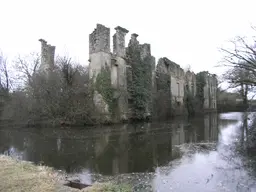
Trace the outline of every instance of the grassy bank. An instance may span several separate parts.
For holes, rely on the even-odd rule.
[[[120,186],[109,183],[99,184],[95,184],[91,187],[86,188],[82,190],[75,189],[65,186],[62,184],[64,180],[64,176],[55,171],[51,168],[43,166],[37,166],[29,162],[21,161],[16,160],[10,157],[0,155],[0,191],[9,192],[57,192],[76,192],[80,191],[85,192],[128,192],[133,191],[127,186]]]

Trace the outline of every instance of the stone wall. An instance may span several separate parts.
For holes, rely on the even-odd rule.
[[[196,96],[196,76],[194,72],[188,71],[185,73],[185,86],[187,86],[188,91],[191,92],[192,96]]]
[[[111,87],[108,88],[113,90],[113,98],[111,98],[113,101],[113,110],[112,112],[105,106],[110,105],[104,101],[103,97],[97,96],[99,105],[97,107],[102,114],[108,114],[109,118],[115,121],[127,120],[128,106],[126,74],[126,61],[125,36],[129,31],[119,26],[115,28],[116,32],[113,37],[113,53],[111,53],[110,48],[110,29],[101,24],[97,24],[96,28],[89,36],[89,76],[92,81],[96,84],[97,77],[103,70],[109,69],[110,73]],[[94,93],[95,97],[101,93],[98,92]]]
[[[111,107],[110,100],[112,104],[112,92],[111,87],[107,88],[98,86],[100,83],[107,80],[112,82],[104,82],[109,86],[113,84],[112,79],[113,79],[112,75],[112,56],[110,52],[110,29],[101,24],[97,24],[97,25],[93,32],[89,36],[89,77],[94,84],[93,100],[103,122],[104,121],[110,121],[112,119],[110,110]],[[111,91],[111,93],[104,93],[107,91]],[[104,97],[104,94],[111,98]]]
[[[119,114],[117,118],[123,120],[127,120],[128,116],[128,96],[127,91],[126,70],[127,67],[126,62],[126,53],[125,42],[125,38],[126,34],[130,31],[122,27],[118,26],[115,28],[116,32],[113,37],[113,50],[112,61],[114,61],[112,64],[111,68],[112,68],[111,72],[112,76],[111,75],[112,86],[116,88],[116,94],[118,95],[118,99],[117,104]]]
[[[157,69],[159,74],[159,72],[160,72],[164,74],[168,74],[170,79],[170,88],[172,103],[172,109],[176,111],[173,113],[180,114],[184,112],[184,96],[185,78],[185,74],[183,69],[177,64],[165,57],[159,59]]]
[[[130,115],[131,118],[140,119],[147,118],[152,116],[153,106],[153,77],[153,70],[155,66],[155,58],[151,55],[150,44],[140,44],[137,38],[139,34],[133,33],[130,40],[127,49],[126,47],[127,57],[127,65],[129,66],[128,83],[128,89],[129,99],[128,103],[129,107]]]
[[[115,28],[116,32],[113,37],[113,54],[116,56],[120,57],[125,58],[126,54],[125,51],[126,53],[125,46],[125,37],[126,35],[129,31],[126,29],[119,26],[118,26]]]
[[[53,46],[49,44],[46,43],[48,42],[43,39],[39,39],[39,40],[41,43],[41,59],[40,72],[49,72],[49,70],[52,70],[54,66],[55,49],[55,46]]]
[[[98,24],[94,30],[89,36],[89,54],[100,52],[103,52],[110,53],[110,28],[105,27],[104,25]]]
[[[112,56],[110,52],[110,29],[101,24],[97,24],[96,28],[94,30],[89,36],[89,77],[91,78],[95,81],[98,74],[101,70],[102,69],[107,68],[105,67],[111,68],[111,62]]]
[[[218,85],[216,75],[214,75],[210,74],[209,77],[209,89],[210,99],[209,104],[210,102],[209,107],[211,109],[215,109],[216,111],[217,107],[217,83]]]
[[[188,97],[186,94],[190,93],[193,98],[197,97],[197,79],[195,73],[189,71],[185,72],[179,65],[165,57],[159,59],[157,67],[155,63],[155,59],[151,54],[151,45],[146,43],[140,44],[138,40],[138,34],[132,32],[128,47],[125,47],[125,37],[129,30],[119,26],[115,27],[116,32],[113,36],[113,54],[110,50],[110,28],[98,23],[96,27],[89,37],[89,75],[95,84],[98,75],[103,71],[109,70],[110,85],[109,89],[113,91],[113,98],[111,98],[115,104],[114,111],[115,117],[111,116],[110,107],[108,102],[104,101],[104,97],[97,90],[94,94],[95,98],[95,103],[97,103],[97,108],[102,108],[100,111],[104,114],[109,114],[109,117],[117,121],[129,119],[139,115],[134,111],[138,110],[140,114],[144,114],[139,118],[146,118],[156,113],[162,113],[167,116],[179,114],[184,114]],[[204,76],[205,84],[202,92],[204,100],[203,105],[203,109],[216,109],[216,99],[217,83],[216,76],[206,73]],[[142,97],[141,102],[134,97]]]
[[[179,114],[184,114],[189,107],[199,106],[199,111],[206,110],[216,110],[217,106],[216,96],[217,88],[217,80],[216,76],[204,71],[197,74],[191,71],[184,71],[179,65],[165,57],[159,59],[157,65],[154,57],[151,53],[151,45],[146,43],[142,44],[138,41],[138,34],[132,32],[128,47],[125,47],[125,38],[129,30],[119,26],[115,28],[116,32],[113,36],[113,54],[110,50],[110,28],[97,23],[95,30],[89,36],[89,76],[93,86],[93,99],[95,106],[98,110],[99,114],[104,120],[120,122],[122,120],[126,120],[140,116],[139,119],[143,119],[154,116],[163,116],[168,117]],[[44,39],[40,39],[41,45],[41,59],[40,72],[49,72],[54,66],[55,46],[48,44]]]
[[[212,74],[211,74],[207,71],[202,71],[204,72],[200,72],[204,78],[204,85],[203,89],[204,101],[203,106],[204,110],[216,110],[217,108],[217,79],[216,75]]]
[[[155,96],[154,112],[154,117],[162,119],[165,119],[171,116],[173,111],[172,108],[171,86],[171,76],[168,65],[167,66],[163,58],[160,58],[156,67],[155,76],[155,86],[154,84]]]

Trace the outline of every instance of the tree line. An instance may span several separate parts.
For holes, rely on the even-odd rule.
[[[1,74],[0,93],[0,104],[1,120],[17,122],[24,122],[33,124],[44,121],[59,124],[63,122],[68,122],[72,124],[94,124],[99,122],[100,116],[93,104],[93,90],[89,80],[88,69],[80,64],[76,63],[70,58],[65,56],[61,57],[57,57],[53,70],[49,72],[48,76],[38,72],[40,65],[40,55],[35,53],[25,56],[18,56],[12,64],[6,59],[2,53],[0,56],[0,70]],[[223,76],[223,80],[229,83],[229,88],[235,89],[237,93],[240,97],[244,106],[249,107],[248,94],[254,91],[256,84],[256,46],[254,37],[242,37],[240,36],[229,42],[232,46],[228,48],[221,48],[221,52],[224,54],[222,64],[230,68]],[[194,113],[194,102],[192,97],[186,93],[185,104],[190,113]],[[218,93],[224,92],[219,87]],[[159,113],[161,113],[161,109],[158,109]]]
[[[1,68],[1,120],[19,124],[22,122],[30,125],[41,124],[43,122],[57,125],[65,123],[72,124],[94,124],[98,122],[97,112],[93,104],[89,81],[88,70],[87,68],[75,62],[70,58],[65,56],[61,57],[57,57],[54,67],[46,76],[44,73],[39,72],[40,62],[40,55],[33,53],[25,56],[18,56],[13,64],[8,67],[6,58],[2,55],[0,60]]]

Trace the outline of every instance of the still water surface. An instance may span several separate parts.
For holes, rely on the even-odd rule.
[[[59,170],[64,170],[70,174],[75,174],[79,176],[83,182],[90,183],[96,181],[106,181],[110,179],[120,183],[127,182],[133,186],[134,191],[158,191],[162,192],[175,191],[256,191],[256,182],[250,171],[244,167],[244,160],[236,152],[236,146],[241,134],[242,113],[225,113],[223,114],[208,114],[203,117],[186,120],[179,119],[169,122],[162,122],[126,125],[119,125],[89,128],[90,129],[53,129],[49,128],[27,129],[10,129],[4,128],[0,130],[0,153],[11,155],[21,159],[43,164],[53,167]]]

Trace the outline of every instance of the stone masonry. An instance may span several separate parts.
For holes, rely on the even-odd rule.
[[[142,70],[146,70],[139,76],[143,76],[143,78],[139,78],[141,88],[147,89],[146,94],[150,97],[146,100],[144,109],[140,109],[143,114],[144,118],[147,118],[152,116],[153,106],[153,98],[155,90],[153,86],[154,86],[154,79],[155,61],[155,57],[151,55],[151,48],[150,44],[145,43],[141,45],[138,39],[139,34],[133,33],[131,36],[130,40],[126,49],[127,54],[127,60],[132,59],[133,61],[133,59],[137,60],[137,62],[131,61],[126,63],[128,70],[127,68],[129,78],[128,83],[132,83],[133,76],[138,79],[138,69]],[[137,116],[132,115],[132,104],[131,100],[128,100],[129,117],[133,116],[134,119]],[[137,71],[132,76],[132,71]],[[128,86],[128,89],[132,87],[135,87],[133,86]],[[136,52],[132,54],[131,54],[134,50]],[[139,58],[135,57],[139,56]],[[131,98],[130,96],[129,94],[129,98]]]
[[[53,46],[49,44],[46,43],[48,42],[43,39],[39,39],[39,40],[41,43],[41,64],[39,70],[41,72],[43,72],[48,73],[50,69],[51,70],[52,70],[54,66],[55,49],[55,46]]]
[[[207,72],[203,72],[205,80],[204,93],[204,109],[207,110],[216,110],[217,106],[217,80],[216,75],[210,73],[206,71]]]
[[[122,27],[118,26],[115,28],[116,32],[113,36],[113,54],[110,50],[110,28],[100,24],[98,24],[94,30],[89,36],[89,76],[94,83],[98,74],[107,67],[110,71],[111,75],[111,85],[116,91],[113,99],[117,99],[118,101],[119,116],[117,121],[129,119],[129,96],[127,92],[127,78],[130,79],[131,70],[131,66],[127,63],[125,41],[126,34],[130,31]],[[151,72],[152,88],[151,86],[152,99],[157,90],[156,80],[159,76],[159,74],[163,74],[168,78],[169,89],[172,105],[176,108],[175,113],[183,113],[184,105],[184,89],[186,88],[191,92],[194,97],[196,97],[196,77],[195,73],[188,71],[185,73],[183,69],[179,65],[165,57],[159,59],[157,66],[155,64],[155,59],[151,54],[151,49],[150,44],[140,44],[138,40],[137,41],[138,34],[132,33],[128,46],[138,46],[140,50],[140,56],[142,60],[147,57],[151,59],[148,60],[148,65],[151,65]],[[205,73],[206,84],[204,88],[204,109],[216,109],[216,99],[217,83],[216,76],[208,73]],[[102,113],[106,115],[110,113],[108,104],[104,100],[102,96],[95,90],[94,97],[94,102],[96,106]],[[51,48],[42,48],[43,55],[50,52],[45,50],[55,50],[49,46]],[[147,113],[150,113],[152,101],[148,103],[148,107]],[[45,41],[41,39],[42,47],[48,47]],[[48,58],[48,61],[52,61],[49,56],[43,58],[47,58]],[[50,62],[46,62],[44,59],[42,63],[52,63]]]
[[[116,32],[113,36],[113,55],[116,56],[120,57],[125,58],[126,55],[125,50],[125,37],[126,35],[129,31],[124,28],[123,28],[119,26],[115,28]]]
[[[110,29],[101,24],[97,24],[96,28],[89,36],[89,77],[95,82],[98,74],[103,70],[107,68],[110,69],[111,82],[112,88],[116,89],[113,99],[117,99],[117,103],[120,116],[116,118],[125,120],[127,119],[127,93],[126,77],[125,44],[125,36],[129,31],[119,26],[115,28],[116,32],[113,37],[113,53],[110,52]],[[104,100],[96,90],[94,96],[94,101],[96,106],[102,114],[106,114],[108,120],[110,118],[110,113],[108,104]]]
[[[158,73],[161,73],[166,74],[169,76],[170,86],[170,93],[172,100],[172,106],[176,109],[175,111],[176,115],[177,113],[179,114],[183,113],[184,107],[184,94],[185,78],[185,74],[183,69],[177,64],[165,57],[164,58],[160,58],[158,62],[157,69]]]
[[[109,69],[110,71],[111,86],[114,90],[113,99],[117,101],[118,117],[116,117],[116,121],[125,120],[129,119],[129,97],[127,89],[127,79],[132,70],[131,66],[127,63],[127,59],[125,43],[125,38],[129,31],[123,27],[117,26],[115,29],[115,33],[113,36],[113,52],[111,52],[110,45],[110,28],[107,27],[101,24],[97,24],[95,29],[89,36],[89,78],[95,83],[98,75],[102,71]],[[159,59],[157,66],[156,65],[155,59],[151,54],[151,48],[150,44],[140,44],[138,40],[138,34],[132,33],[128,46],[139,46],[141,60],[148,59],[146,64],[152,66],[150,67],[151,95],[152,99],[148,103],[146,113],[150,116],[154,95],[159,90],[157,87],[156,79],[160,77],[159,74],[163,74],[166,82],[165,84],[169,86],[167,90],[171,98],[172,106],[176,108],[175,113],[183,113],[184,105],[184,98],[185,88],[191,91],[192,95],[196,97],[196,75],[190,71],[185,72],[179,65],[165,57]],[[206,84],[204,88],[204,109],[216,109],[216,99],[217,83],[216,76],[208,73],[205,73]],[[47,71],[54,66],[54,62],[55,46],[50,45],[44,40],[40,38],[41,46],[41,62],[40,71]],[[94,103],[96,107],[107,119],[111,120],[110,108],[109,104],[105,101],[103,96],[96,89],[93,96]]]
[[[89,77],[95,84],[97,76],[103,70],[111,69],[112,54],[110,52],[110,29],[101,24],[97,24],[97,26],[94,30],[89,36]],[[110,120],[111,118],[109,106],[100,93],[96,90],[95,89],[93,96],[93,100],[96,107],[99,111],[106,119],[106,120]],[[114,81],[110,83],[114,84]]]
[[[196,77],[195,73],[190,71],[189,69],[185,74],[185,84],[187,87],[188,91],[190,91],[195,98],[196,95]]]
[[[126,69],[127,71],[126,58],[125,37],[126,35],[129,31],[124,28],[118,26],[115,28],[116,32],[113,36],[113,52],[112,56],[111,75],[111,82],[116,91],[114,95],[115,98],[117,98],[117,103],[119,115],[116,118],[117,122],[119,120],[127,120],[128,118],[127,113],[128,115],[128,103],[127,86]]]
[[[195,99],[197,95],[197,81],[196,74],[191,71],[184,71],[179,65],[165,57],[159,58],[157,65],[156,64],[155,57],[151,55],[151,45],[146,43],[140,44],[138,40],[138,34],[132,32],[128,47],[125,46],[125,38],[129,31],[123,27],[117,26],[115,29],[115,33],[113,36],[113,53],[110,49],[110,29],[102,24],[98,24],[94,30],[89,36],[89,77],[93,83],[95,83],[98,75],[103,71],[109,70],[111,88],[113,92],[111,100],[115,100],[115,104],[114,109],[117,115],[113,117],[111,112],[109,103],[105,99],[103,95],[96,90],[94,90],[93,99],[95,106],[104,117],[107,120],[116,121],[127,120],[131,117],[130,96],[128,92],[128,83],[131,82],[133,66],[128,63],[127,50],[130,47],[136,47],[139,51],[140,58],[144,65],[148,66],[146,71],[149,69],[146,81],[150,83],[146,85],[151,98],[146,102],[145,117],[152,115],[155,109],[153,103],[158,103],[160,106],[158,112],[166,113],[171,110],[173,114],[181,114],[185,112],[184,108],[185,92],[189,91]],[[216,110],[217,106],[216,96],[217,88],[217,76],[204,71],[203,76],[205,83],[203,90],[204,101],[202,110]],[[41,43],[41,63],[39,71],[47,74],[54,67],[55,47],[49,44],[43,39],[38,39]],[[161,101],[163,98],[168,100],[167,102]],[[164,111],[161,107],[165,107],[168,106]],[[156,102],[154,101],[160,98],[160,101]],[[136,67],[136,63],[132,64]]]
[[[112,55],[110,52],[110,29],[101,24],[97,24],[97,26],[95,30],[89,35],[89,75],[91,79],[92,77],[95,82],[95,78],[100,71],[106,67],[112,68],[111,67],[111,63]]]

